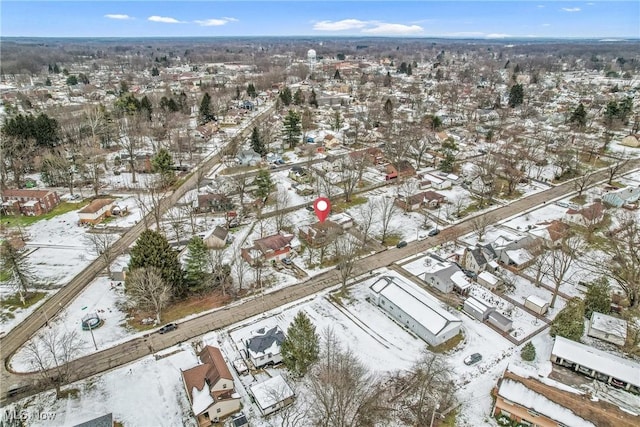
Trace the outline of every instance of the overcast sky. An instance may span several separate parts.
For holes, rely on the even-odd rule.
[[[519,37],[640,38],[640,1],[530,1],[526,0],[480,1],[363,1],[353,0],[331,1],[210,1],[92,1],[1,1],[1,36],[78,37],[271,36],[383,36],[493,38]]]

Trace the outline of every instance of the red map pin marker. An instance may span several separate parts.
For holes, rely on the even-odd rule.
[[[330,211],[331,207],[330,200],[324,197],[320,197],[315,200],[314,205],[314,209],[317,216],[320,222],[323,223],[326,219]]]

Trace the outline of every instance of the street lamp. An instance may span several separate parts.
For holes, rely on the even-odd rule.
[[[433,427],[434,419],[438,409],[440,408],[439,404],[436,404],[436,405],[432,413],[432,415],[430,423],[430,427]]]

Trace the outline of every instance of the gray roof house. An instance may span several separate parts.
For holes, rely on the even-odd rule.
[[[425,258],[424,264],[425,270],[423,279],[428,285],[433,287],[444,293],[448,293],[452,291],[456,283],[452,279],[453,274],[462,270],[457,265],[432,255]]]
[[[252,149],[244,150],[238,152],[236,159],[237,163],[242,166],[254,166],[258,165],[261,161],[261,156]]]
[[[276,364],[282,361],[280,350],[285,335],[278,325],[270,329],[262,328],[254,331],[252,336],[244,342],[245,344],[248,357],[256,368],[264,366],[268,364]]]
[[[634,188],[630,186],[628,187],[613,191],[611,191],[603,195],[602,200],[608,204],[617,207],[621,207],[627,204],[638,202],[640,198],[640,186]]]

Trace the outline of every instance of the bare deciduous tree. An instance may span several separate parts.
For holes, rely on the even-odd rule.
[[[334,242],[335,256],[338,260],[337,267],[339,271],[339,274],[343,289],[346,287],[347,281],[351,278],[357,255],[361,248],[360,242],[348,233],[337,238]]]
[[[477,235],[479,241],[482,241],[484,237],[488,227],[495,222],[493,215],[489,214],[479,214],[472,218],[470,222],[474,231]]]
[[[583,247],[583,242],[581,238],[577,236],[571,236],[564,239],[557,248],[549,252],[549,273],[555,285],[553,295],[549,307],[554,308],[560,286],[565,281],[570,278],[569,274],[572,266],[576,258]]]
[[[128,294],[136,306],[144,310],[154,310],[156,317],[156,322],[160,324],[162,311],[171,298],[172,292],[171,286],[167,284],[161,275],[160,271],[154,267],[143,267],[134,270],[128,275],[126,285]]]
[[[91,250],[102,262],[107,272],[107,276],[111,278],[111,272],[110,267],[113,260],[114,254],[112,249],[113,245],[118,239],[116,235],[99,232],[91,232],[85,234],[85,239],[90,246]]]
[[[367,370],[350,349],[343,349],[334,333],[330,330],[326,330],[322,339],[320,358],[309,374],[309,386],[313,404],[310,409],[310,417],[315,426],[328,427],[371,426],[374,419],[377,423],[382,423],[389,418],[389,411],[382,404],[381,395],[385,392],[379,379]]]
[[[61,387],[69,381],[72,370],[71,362],[81,348],[82,344],[75,330],[70,332],[57,328],[44,328],[43,331],[38,337],[31,340],[26,344],[25,349],[28,361],[32,368],[36,370],[44,382],[54,386],[56,389],[56,397],[60,398],[61,392]]]
[[[595,183],[595,178],[593,172],[588,172],[581,174],[573,181],[574,189],[578,192],[578,196],[582,196],[583,191],[590,186]]]
[[[280,188],[277,192],[274,199],[274,206],[275,212],[274,217],[276,229],[279,231],[284,229],[287,224],[287,220],[288,214],[286,209],[288,209],[291,198],[289,192],[285,189]]]
[[[391,221],[397,212],[397,206],[395,205],[395,201],[393,197],[382,197],[377,199],[374,205],[382,228],[381,241],[384,245],[387,236],[390,231]]]

